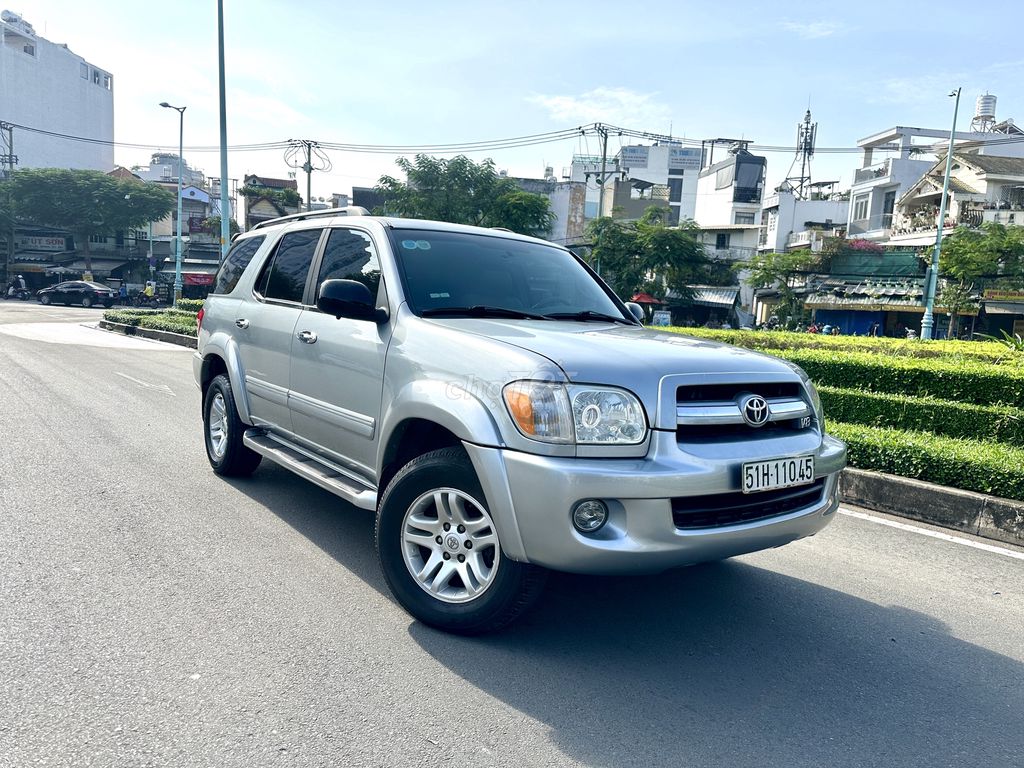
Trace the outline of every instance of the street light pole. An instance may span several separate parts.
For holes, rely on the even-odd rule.
[[[932,259],[931,267],[926,280],[925,293],[925,309],[922,321],[921,336],[922,340],[929,340],[933,339],[934,315],[933,311],[936,295],[939,264],[949,188],[957,118],[961,90],[959,86],[950,96],[955,96],[955,103],[953,121],[948,144],[944,180],[941,197],[936,239]]]
[[[186,108],[185,106],[179,107],[173,106],[166,102],[162,102],[159,106],[176,110],[179,114],[179,150],[177,196],[176,256],[175,260],[174,301],[175,305],[181,297],[182,289],[182,276],[181,272],[182,266],[182,188],[183,162],[183,114]]]

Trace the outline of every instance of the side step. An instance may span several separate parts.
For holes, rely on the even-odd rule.
[[[373,488],[340,472],[331,466],[308,454],[280,441],[258,429],[249,429],[244,433],[243,443],[257,453],[340,497],[357,507],[368,510],[376,510],[377,494]]]

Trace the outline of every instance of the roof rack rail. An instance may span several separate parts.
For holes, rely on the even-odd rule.
[[[254,230],[290,221],[298,221],[315,218],[325,217],[348,216],[361,216],[370,215],[370,213],[366,208],[359,206],[349,206],[345,207],[341,207],[302,212],[284,216],[260,222],[254,225],[251,229]]]

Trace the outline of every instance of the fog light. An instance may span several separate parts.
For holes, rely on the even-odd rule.
[[[603,501],[592,499],[579,502],[574,508],[572,515],[574,527],[582,533],[592,533],[597,531],[606,523],[608,516],[608,509]]]

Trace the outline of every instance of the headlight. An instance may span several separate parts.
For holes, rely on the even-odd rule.
[[[638,399],[630,393],[620,389],[579,386],[568,386],[568,391],[571,403],[577,444],[636,444],[642,442],[646,435],[647,426],[644,411]]]
[[[542,382],[518,381],[506,385],[503,394],[506,405],[520,432],[528,438],[555,443],[572,443],[598,445],[633,445],[644,441],[647,431],[645,413],[638,399],[630,393],[621,389],[575,385],[567,386]]]
[[[822,421],[823,415],[822,405],[820,396],[813,382],[809,378],[804,380],[804,384],[811,399],[811,403],[816,419],[820,422]]]

